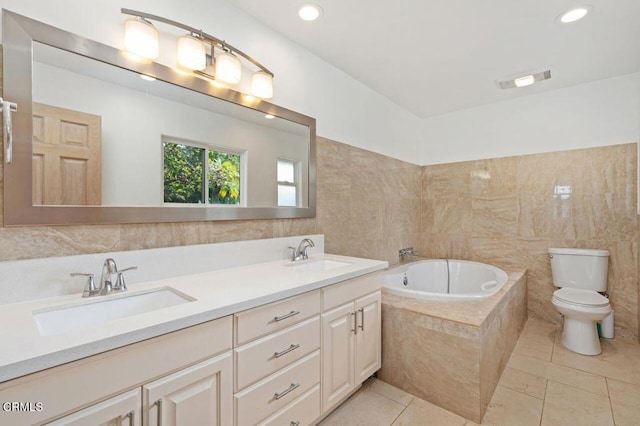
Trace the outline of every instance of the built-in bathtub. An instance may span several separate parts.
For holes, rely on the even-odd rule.
[[[413,281],[417,285],[422,278],[418,275],[428,269],[425,265],[435,266],[436,261],[424,260],[392,268],[385,275],[386,282],[383,286],[382,311],[382,367],[378,374],[380,379],[419,397],[480,424],[500,377],[527,319],[526,280],[525,271],[511,271],[507,273],[488,265],[486,269],[503,273],[506,280],[501,286],[495,285],[493,294],[482,293],[481,298],[475,290],[466,293],[477,295],[465,301],[431,291],[420,294],[397,291],[397,279],[402,287],[409,287]],[[483,283],[492,281],[480,273],[479,279],[470,279]],[[456,268],[449,270],[449,279],[455,278]],[[441,265],[435,268],[442,275],[447,272]],[[404,286],[403,281],[406,272],[409,285]],[[460,266],[464,264],[484,265],[461,261]],[[449,260],[450,267],[455,261]]]
[[[461,260],[439,259],[432,259],[413,262],[393,269],[390,273],[385,274],[383,281],[383,288],[390,293],[417,299],[458,301],[485,299],[495,295],[507,281],[507,275],[503,270],[488,264]]]

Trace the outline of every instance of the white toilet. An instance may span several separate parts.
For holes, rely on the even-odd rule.
[[[599,293],[606,291],[609,252],[605,250],[573,249],[569,248],[549,248],[549,252],[554,286],[559,287],[553,294],[552,302],[554,306],[564,317],[564,326],[562,336],[562,344],[570,350],[585,355],[597,355],[601,353],[601,347],[595,322],[600,322],[612,312],[608,299]]]

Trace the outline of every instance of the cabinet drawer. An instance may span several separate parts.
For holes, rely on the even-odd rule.
[[[284,425],[288,426],[292,425],[307,426],[320,417],[320,385],[318,384],[310,390],[287,406],[259,424],[258,426],[280,426]]]
[[[375,272],[359,277],[355,278],[333,285],[326,287],[322,289],[322,310],[325,311],[329,310],[363,296],[381,289],[383,272]]]
[[[319,383],[320,375],[320,351],[316,351],[297,362],[248,388],[234,396],[237,426],[254,425],[271,414],[282,408],[303,394],[312,387]]]
[[[235,335],[236,345],[240,345],[262,336],[285,328],[289,326],[319,313],[320,311],[320,292],[317,290],[312,292],[307,293],[280,301],[235,314],[234,318],[236,331]]]
[[[286,366],[319,348],[320,344],[320,317],[316,316],[285,329],[242,346],[234,350],[236,370],[236,391],[240,390],[253,383]]]

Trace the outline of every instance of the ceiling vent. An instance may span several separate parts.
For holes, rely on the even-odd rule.
[[[532,72],[528,72],[515,74],[496,81],[499,88],[503,89],[520,88],[528,86],[541,81],[546,80],[551,78],[551,67],[546,67],[544,69]]]

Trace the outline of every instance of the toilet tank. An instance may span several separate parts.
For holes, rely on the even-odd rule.
[[[554,286],[559,287],[565,287],[598,291],[599,292],[605,291],[607,286],[608,262],[609,254],[608,250],[575,249],[569,248],[549,248],[548,252],[550,256],[551,267]]]

